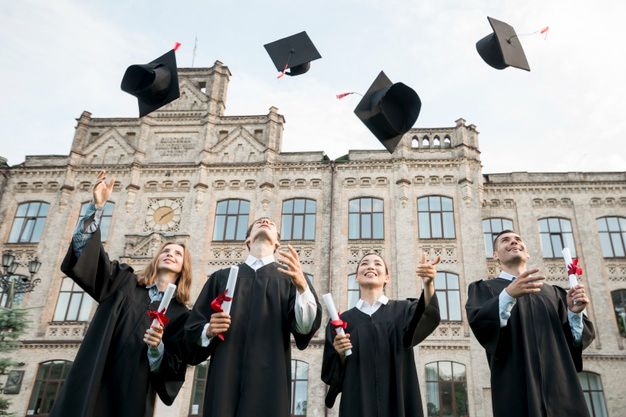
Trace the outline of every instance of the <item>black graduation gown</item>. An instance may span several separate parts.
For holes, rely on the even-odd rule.
[[[70,277],[99,304],[60,393],[55,401],[50,417],[152,417],[156,392],[164,403],[171,404],[184,381],[186,366],[184,362],[184,324],[190,310],[173,298],[165,315],[171,320],[166,324],[163,340],[165,351],[158,372],[151,372],[147,356],[147,346],[143,341],[144,332],[150,325],[150,319],[146,313],[151,304],[147,289],[138,285],[136,276],[130,266],[110,261],[100,242],[100,230],[96,230],[77,259],[71,245],[60,269]],[[151,307],[158,308],[156,301]]]
[[[355,307],[341,314],[341,318],[348,323],[345,331],[350,334],[352,346],[352,354],[346,358],[343,364],[333,346],[335,334],[329,322],[327,326],[322,368],[322,380],[330,386],[326,398],[326,406],[332,407],[338,394],[342,393],[339,412],[340,417],[423,417],[422,404],[414,358],[413,347],[427,337],[438,326],[440,319],[437,298],[434,294],[427,307],[422,296],[419,300],[390,300],[386,305],[382,305],[371,317]]]
[[[566,297],[566,291],[560,287],[544,284],[539,293],[518,298],[505,328],[500,328],[499,309],[499,293],[509,285],[510,281],[500,278],[470,283],[466,307],[469,323],[474,334],[486,351],[491,373],[492,404],[495,417],[553,417],[557,416],[588,417],[588,412],[577,374],[582,368],[582,352],[595,337],[592,323],[584,316],[582,343],[575,346],[568,319]]]
[[[203,328],[213,312],[210,306],[211,301],[225,290],[230,268],[214,272],[205,285],[194,306],[185,327],[185,335],[189,350],[194,354],[191,364],[197,364],[211,357],[208,371],[204,403],[204,417],[288,417],[290,413],[291,342],[290,333],[294,336],[297,348],[304,350],[321,324],[321,308],[316,295],[317,311],[311,331],[307,334],[299,334],[295,329],[295,305],[296,288],[288,277],[278,271],[276,263],[267,264],[256,271],[244,263],[239,265],[239,272],[231,310],[231,326],[225,334],[225,340],[214,337],[206,349],[198,344]],[[314,288],[309,282],[309,287],[315,296]]]

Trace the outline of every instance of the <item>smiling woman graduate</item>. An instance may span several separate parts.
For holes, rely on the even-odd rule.
[[[326,406],[333,407],[337,394],[342,393],[339,413],[340,417],[423,417],[422,404],[415,364],[413,347],[429,335],[440,323],[440,315],[433,280],[436,274],[435,266],[440,257],[429,263],[423,253],[416,272],[423,282],[424,290],[419,299],[389,300],[382,291],[390,279],[386,264],[378,254],[371,253],[364,256],[358,263],[356,280],[359,285],[361,298],[353,308],[342,314],[341,318],[345,326],[345,335],[335,335],[333,329],[338,323],[328,323],[322,368],[322,380],[330,386],[326,399]],[[352,354],[346,357],[343,353],[352,348]]]
[[[130,266],[109,260],[101,242],[99,226],[102,210],[113,189],[114,179],[106,180],[106,172],[101,172],[93,191],[93,203],[89,206],[87,214],[77,226],[61,269],[99,304],[67,378],[51,412],[49,417],[152,417],[156,392],[164,403],[171,404],[183,383],[186,369],[182,339],[184,323],[189,313],[185,305],[188,301],[191,282],[191,262],[189,252],[183,244],[170,242],[163,245],[142,273],[136,275]],[[157,309],[169,283],[177,285],[176,293],[160,322],[165,324],[165,329],[158,323],[151,325],[147,311]]]

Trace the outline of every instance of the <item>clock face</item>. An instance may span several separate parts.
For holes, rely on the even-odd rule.
[[[145,222],[145,229],[148,230],[163,232],[164,231],[177,231],[179,226],[181,217],[183,198],[167,199],[149,199]]]

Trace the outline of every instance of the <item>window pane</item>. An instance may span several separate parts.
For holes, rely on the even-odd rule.
[[[382,212],[383,210],[383,200],[381,199],[373,199],[373,211],[376,212]]]
[[[447,416],[452,415],[452,383],[440,383],[439,388],[440,386],[441,393],[440,397],[441,401],[441,411],[442,415]]]
[[[441,211],[441,198],[439,197],[429,197],[430,211]]]
[[[612,249],[611,243],[609,237],[607,233],[601,233],[599,236],[600,240],[603,257],[607,258],[609,257],[613,257],[614,255]]]
[[[371,212],[372,210],[372,199],[370,198],[362,198],[361,201],[361,212]]]
[[[302,379],[307,380],[308,378],[308,365],[307,363],[302,361],[298,361],[297,363],[296,372],[296,378],[298,379]]]
[[[439,386],[437,382],[427,382],[427,411],[429,417],[434,416],[439,416]]]
[[[609,230],[607,228],[607,223],[605,218],[599,218],[601,219],[597,219],[597,225],[600,232]]]
[[[358,214],[350,214],[349,217],[349,239],[358,239],[359,237],[359,219]]]
[[[19,236],[22,229],[23,223],[25,219],[23,218],[15,218],[12,229],[10,234],[9,241],[13,243],[18,242]]]
[[[564,233],[563,235],[564,247],[568,247],[570,250],[572,256],[576,258],[576,250],[573,238],[573,235],[570,233]],[[560,258],[561,256],[562,258],[562,248],[558,253]]]
[[[502,220],[502,227],[500,231],[509,229],[508,230],[514,229],[513,228],[513,223],[511,220],[503,219]]]
[[[589,380],[590,389],[593,390],[602,390],[602,388],[600,378],[596,375],[592,374],[588,374]]]
[[[418,198],[418,210],[421,211],[425,212],[428,211],[428,197]]]
[[[293,209],[293,200],[287,200],[283,202],[283,213],[292,213]]]
[[[582,389],[585,390],[589,390],[589,387],[588,374],[584,372],[580,372],[582,373],[578,373],[579,380],[581,384]]]
[[[441,238],[443,237],[441,225],[442,220],[441,217],[441,213],[432,213],[431,211],[431,216],[432,238]]]
[[[451,362],[445,361],[440,361],[439,363],[438,361],[439,369],[439,379],[445,381],[451,381],[452,379],[452,373]]]
[[[436,293],[439,305],[441,320],[449,320],[449,318],[447,312],[447,302],[446,293],[437,291]]]
[[[16,217],[24,217],[26,214],[29,204],[27,203],[23,203],[18,206],[16,213]]]
[[[553,232],[557,232],[561,231],[560,228],[559,219],[555,218],[546,219],[548,220],[548,226],[550,231]]]
[[[115,204],[111,202],[107,202],[104,207],[103,210],[103,215],[106,216],[112,216],[114,205]]]
[[[422,238],[430,238],[431,236],[430,229],[429,216],[430,215],[426,212],[422,213],[419,213],[419,237]]]
[[[235,238],[236,226],[236,222],[237,218],[234,216],[228,216],[226,222],[225,236],[224,239],[227,240],[234,240]]]
[[[452,200],[451,198],[442,197],[441,199],[442,207],[443,211],[453,211],[453,207]]]
[[[545,258],[552,258],[553,256],[552,248],[550,240],[550,236],[547,234],[542,234],[541,237],[541,244],[543,256]]]
[[[72,293],[70,299],[66,320],[71,321],[76,321],[78,318],[78,312],[80,304],[82,297],[82,293]]]
[[[607,417],[608,415],[604,399],[603,394],[602,392],[592,392],[591,394],[595,413],[595,417]]]
[[[19,242],[31,242],[32,232],[35,224],[35,220],[31,219],[27,219],[23,230],[22,233],[19,238]]]
[[[369,239],[372,237],[371,222],[371,214],[361,214],[361,238],[364,239]]]
[[[91,311],[91,307],[93,300],[88,294],[84,293],[82,302],[78,318],[79,321],[88,321],[89,319],[89,315]]]
[[[306,202],[302,199],[296,199],[294,202],[294,213],[304,213],[305,203]]]
[[[101,219],[100,229],[101,231],[101,237],[102,241],[106,241],[108,237],[108,233],[110,228],[111,221],[111,217],[107,217],[103,216]]]
[[[461,310],[460,295],[459,291],[448,291],[449,313],[449,320],[456,321],[461,321]]]
[[[40,203],[30,203],[28,208],[26,216],[31,217],[36,217],[38,213],[40,207]]]
[[[351,213],[355,213],[360,211],[359,208],[359,199],[354,199],[349,201],[349,212]]]
[[[316,202],[313,200],[307,199],[306,202],[306,212],[309,213],[316,213]]]
[[[248,226],[248,220],[249,216],[247,214],[241,215],[240,213],[238,221],[237,230],[237,231],[235,239],[238,240],[245,240],[245,237]]]
[[[226,214],[226,210],[228,205],[228,201],[219,201],[217,205],[216,214]]]
[[[315,214],[307,214],[306,216],[305,227],[305,234],[304,239],[309,240],[314,240],[315,238]]]
[[[439,272],[437,274],[436,272],[435,283],[435,288],[438,290],[444,290],[447,288],[446,283],[446,277],[445,273]]]
[[[33,234],[31,240],[33,242],[39,242],[41,235],[43,231],[45,222],[45,218],[38,218],[35,223],[35,228],[34,226]]]
[[[373,236],[371,236],[375,239],[382,239],[384,238],[384,234],[383,229],[384,231],[383,222],[383,213],[377,213],[373,214]]]
[[[281,238],[285,240],[290,240],[291,238],[292,222],[292,215],[288,214],[284,214],[282,217]]]
[[[455,235],[454,230],[454,224],[453,213],[448,212],[443,214],[444,230],[444,237],[447,238],[454,238]]]
[[[40,203],[40,208],[38,212],[38,217],[46,217],[48,213],[49,205],[48,203]]]
[[[65,321],[65,314],[67,307],[69,299],[70,294],[61,292],[59,295],[56,308],[53,319],[53,321]]]
[[[539,226],[540,232],[548,232],[548,226],[547,219],[542,219],[540,220],[539,221]]]
[[[624,255],[624,249],[622,243],[620,234],[614,233],[611,234],[611,239],[613,244],[613,248],[615,253],[614,256],[619,257],[623,257]]]
[[[490,234],[492,230],[491,227],[491,221],[489,220],[484,220],[483,219],[482,224],[483,233],[488,233]]]
[[[465,382],[465,366],[459,363],[454,362],[452,365],[453,371],[453,377],[456,382]]]
[[[572,230],[570,221],[565,219],[560,219],[561,231],[566,232],[571,232]]]
[[[455,275],[450,273],[448,274],[447,275],[447,288],[450,289],[459,289],[459,277]]]
[[[558,258],[558,257],[562,257],[562,248],[563,248],[561,240],[561,235],[557,234],[551,234],[550,237],[551,237],[551,241],[553,253],[553,257]],[[574,256],[574,252],[573,248],[570,248],[571,252],[572,252],[572,256]]]
[[[215,226],[213,240],[223,240],[224,227],[225,223],[225,217],[220,215],[221,216],[216,216],[215,222]]]
[[[294,216],[293,235],[293,239],[301,240],[303,237],[302,233],[303,231],[303,216],[301,215],[296,215],[298,216]]]

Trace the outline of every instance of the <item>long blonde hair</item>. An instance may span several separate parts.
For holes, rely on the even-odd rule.
[[[161,246],[146,268],[137,274],[137,280],[140,285],[147,286],[154,284],[156,282],[158,270],[158,257],[168,245],[178,245],[184,248],[183,259],[183,263],[181,271],[177,278],[176,285],[177,285],[176,296],[177,299],[181,304],[186,305],[189,303],[191,283],[192,279],[191,258],[190,252],[184,243],[178,242],[164,242]]]

